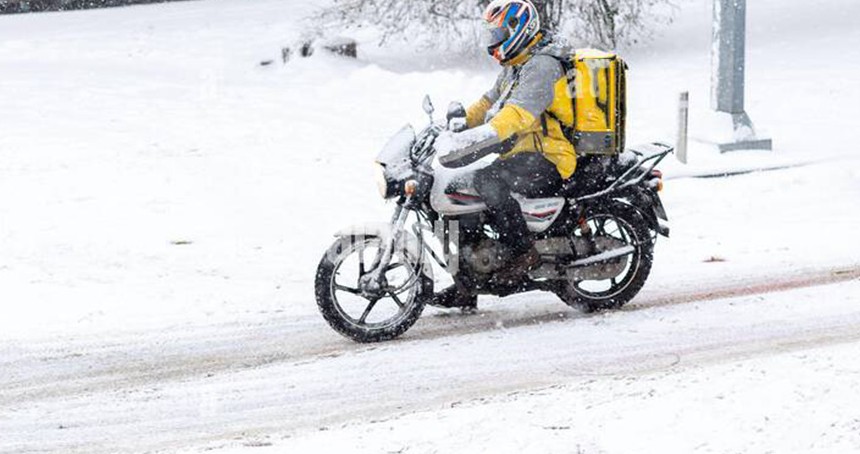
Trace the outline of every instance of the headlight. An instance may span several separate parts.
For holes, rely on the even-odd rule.
[[[401,194],[401,187],[395,180],[390,177],[390,172],[385,165],[377,162],[375,176],[378,190],[381,197],[385,199],[389,199],[397,196]]]
[[[376,161],[375,178],[380,196],[385,199],[389,199],[406,195],[409,189],[414,194],[418,188],[417,181],[413,181],[413,172],[409,171],[404,171],[404,169],[392,168]]]
[[[376,163],[375,170],[375,177],[379,193],[382,198],[387,198],[388,192],[388,182],[385,175],[385,168],[381,163]]]

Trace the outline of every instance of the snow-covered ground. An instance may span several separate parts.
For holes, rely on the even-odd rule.
[[[459,364],[487,388],[509,386],[508,367],[534,369],[534,383],[561,381],[560,385],[496,393],[490,396],[461,400],[454,398],[425,403],[433,410],[318,428],[292,437],[260,437],[208,445],[207,453],[343,452],[370,453],[388,452],[601,453],[855,453],[860,447],[860,395],[856,391],[860,369],[860,334],[856,309],[860,301],[860,283],[846,284],[779,294],[647,310],[532,327],[493,335],[464,336],[451,345],[435,345],[419,353],[422,370],[433,369],[440,350],[446,357],[439,362]],[[429,372],[427,388],[435,388],[438,373]],[[809,328],[812,321],[813,330],[790,334],[797,324]],[[392,386],[401,375],[395,373],[382,380]],[[809,316],[809,305],[817,305],[817,314]],[[456,396],[456,381],[447,392]]]
[[[367,451],[439,452],[477,449],[581,452],[768,452],[856,452],[859,413],[850,391],[859,385],[857,284],[860,269],[860,182],[853,123],[860,115],[860,31],[854,25],[860,6],[855,0],[759,0],[749,4],[748,107],[754,122],[774,137],[776,151],[721,154],[694,144],[689,167],[667,162],[664,197],[674,234],[658,245],[652,277],[629,311],[581,319],[550,295],[530,294],[504,299],[482,298],[480,315],[462,318],[431,310],[401,342],[370,348],[353,346],[330,330],[316,312],[312,286],[315,265],[339,226],[388,218],[391,207],[378,199],[369,166],[379,146],[405,122],[424,123],[419,101],[428,92],[438,106],[479,96],[494,79],[492,67],[478,63],[408,70],[419,56],[404,51],[391,55],[365,42],[359,62],[322,56],[263,67],[258,62],[279,57],[281,46],[293,44],[309,2],[278,0],[210,0],[82,12],[0,16],[0,452],[240,449],[273,442],[272,451],[356,446]],[[694,132],[708,99],[710,1],[686,0],[677,21],[650,45],[630,51],[630,141],[673,140],[678,91],[691,90]],[[723,179],[692,179],[689,175],[802,163],[808,166]],[[402,373],[387,395],[382,384],[386,372]],[[786,293],[752,296],[762,292],[807,286]]]

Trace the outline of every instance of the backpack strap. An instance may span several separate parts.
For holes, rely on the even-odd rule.
[[[572,121],[570,129],[576,130],[576,101],[575,103],[576,95],[575,91],[576,75],[576,71],[575,66],[572,60],[576,58],[575,53],[567,58],[560,58],[556,57],[562,66],[565,75],[567,80],[568,88],[568,95],[571,100],[572,117]]]
[[[499,98],[498,105],[502,108],[507,103],[513,93],[514,89],[519,85],[520,79],[520,69],[515,67],[511,69],[512,73],[511,80],[509,84]]]
[[[543,53],[543,55],[550,56],[561,64],[564,75],[567,79],[568,91],[568,95],[571,100],[572,122],[570,126],[565,126],[559,117],[547,109],[542,116],[542,126],[545,136],[547,133],[546,118],[543,116],[548,116],[558,122],[565,136],[571,143],[575,145],[576,115],[575,89],[576,71],[572,60],[575,59],[575,53],[565,56],[561,56],[551,53]]]

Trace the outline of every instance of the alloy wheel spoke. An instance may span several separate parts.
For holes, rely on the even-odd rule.
[[[626,232],[624,231],[627,229],[622,228],[619,224],[619,229],[618,229],[623,241],[628,244],[630,244],[630,241]]]
[[[375,300],[371,300],[359,320],[360,325],[361,324],[365,323],[366,320],[370,313],[373,309],[379,300],[377,299],[373,299]]]
[[[605,228],[605,224],[606,220],[605,219],[601,219],[596,222],[596,233],[599,235],[606,235]]]
[[[389,294],[392,299],[397,305],[400,309],[404,309],[405,305],[400,299],[394,291],[389,292]]]
[[[395,269],[405,266],[403,263],[392,263],[388,265],[389,266],[385,269],[384,273],[386,273]]]
[[[357,295],[361,295],[361,291],[357,288],[354,288],[339,284],[335,284],[335,289]]]
[[[623,230],[620,225],[617,221],[613,220],[613,225],[614,223],[615,227],[610,234],[608,231],[607,235],[610,236],[615,237],[614,234],[617,233],[623,238],[624,237]]]

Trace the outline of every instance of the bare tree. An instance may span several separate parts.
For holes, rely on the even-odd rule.
[[[357,27],[374,26],[381,32],[382,43],[394,37],[427,38],[423,43],[435,46],[458,46],[471,43],[480,25],[480,14],[490,0],[335,0],[333,5],[320,11],[315,17],[315,25],[323,30],[330,27]],[[579,44],[614,49],[621,45],[630,45],[649,37],[651,31],[655,25],[671,21],[675,9],[674,0],[534,0],[545,30],[563,35]]]
[[[554,0],[564,4],[567,19],[563,25],[565,30],[574,37],[585,44],[613,48],[623,45],[632,45],[650,37],[657,26],[670,23],[677,9],[674,0]]]
[[[314,24],[323,30],[333,27],[376,27],[381,33],[381,42],[384,43],[394,37],[424,37],[427,45],[458,45],[457,39],[445,39],[441,42],[431,38],[440,37],[456,37],[466,35],[473,35],[480,18],[482,1],[442,0],[335,0],[332,5],[319,11],[313,18]]]
[[[551,32],[556,32],[558,28],[563,22],[565,0],[534,0],[533,2],[537,9],[544,29]]]

